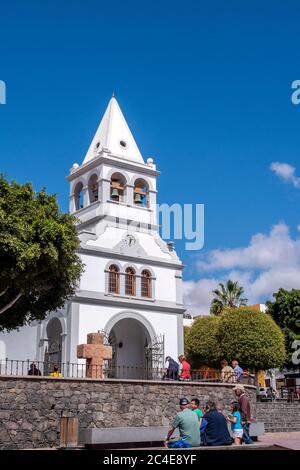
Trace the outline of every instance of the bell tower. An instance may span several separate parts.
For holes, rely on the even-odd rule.
[[[151,157],[145,163],[114,95],[110,101],[103,117],[81,165],[74,164],[67,179],[70,184],[70,201],[69,210],[80,220],[79,231],[83,229],[93,229],[97,233],[101,232],[103,223],[114,223],[118,221],[119,226],[128,226],[132,229],[153,231],[157,230],[156,221],[156,178],[159,174]]]
[[[74,351],[73,344],[84,343],[87,334],[102,329],[109,338],[114,338],[113,364],[118,368],[124,366],[144,368],[163,367],[165,354],[175,357],[183,352],[183,324],[182,273],[183,266],[174,249],[161,238],[158,229],[156,200],[157,192],[156,179],[159,174],[152,158],[144,160],[114,95],[110,101],[81,165],[74,164],[67,178],[70,184],[70,211],[78,220],[78,231],[81,242],[79,253],[85,267],[75,296],[71,299],[70,321],[72,333],[70,351]]]

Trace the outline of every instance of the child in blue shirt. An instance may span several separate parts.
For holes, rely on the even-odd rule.
[[[234,401],[230,403],[231,413],[227,418],[227,419],[231,424],[232,436],[234,440],[235,445],[241,445],[242,441],[243,433],[243,429],[241,421],[241,414],[239,410],[239,407],[238,402]]]

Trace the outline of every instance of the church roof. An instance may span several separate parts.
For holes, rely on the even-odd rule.
[[[115,97],[113,96],[110,100],[107,108],[88,150],[83,163],[84,164],[96,157],[103,149],[107,149],[112,155],[123,158],[127,160],[143,163],[145,163],[123,114]]]

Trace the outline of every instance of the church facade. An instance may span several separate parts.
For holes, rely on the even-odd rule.
[[[112,97],[84,159],[81,165],[74,164],[67,177],[70,187],[69,211],[78,219],[78,232],[81,243],[79,253],[84,265],[84,271],[75,294],[60,311],[50,313],[44,321],[8,334],[0,334],[0,360],[11,359],[25,359],[63,363],[81,363],[76,354],[77,344],[85,343],[88,333],[102,331],[108,342],[113,345],[112,370],[119,370],[125,367],[135,369],[162,367],[166,356],[178,357],[183,351],[183,315],[184,311],[182,287],[182,264],[171,244],[163,241],[159,234],[156,202],[157,192],[156,179],[160,175],[151,157],[144,161],[116,99]]]

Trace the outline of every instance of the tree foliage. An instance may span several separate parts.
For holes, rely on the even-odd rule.
[[[219,346],[217,342],[216,336],[218,325],[218,318],[213,316],[204,316],[196,319],[192,325],[185,333],[185,353],[191,362],[193,367],[197,367],[204,364],[210,366],[216,366],[219,362],[221,356],[220,355]]]
[[[230,361],[237,359],[243,367],[259,369],[267,369],[282,366],[286,358],[284,336],[281,330],[271,317],[267,314],[260,312],[244,308],[226,309],[220,316],[212,316],[202,317],[196,320],[189,329],[185,336],[185,350],[186,354],[192,363],[193,367],[198,367],[202,365],[219,366],[220,361],[223,359]]]
[[[281,288],[278,292],[273,294],[275,302],[267,301],[267,312],[271,315],[274,320],[282,329],[285,335],[287,351],[287,360],[289,364],[291,361],[291,356],[294,351],[292,344],[294,340],[300,340],[300,290],[293,289],[289,291]]]
[[[282,366],[286,358],[284,335],[269,314],[244,308],[228,310],[221,314],[219,318],[218,328],[216,338],[220,346],[223,357],[230,361],[236,359],[245,367],[260,369],[268,369]]]
[[[246,306],[247,303],[247,299],[243,297],[244,291],[243,287],[239,285],[237,281],[234,282],[229,279],[224,287],[224,283],[219,283],[219,289],[213,290],[214,297],[211,303],[210,313],[214,315],[218,315],[227,308],[233,308],[241,306]]]
[[[79,280],[83,267],[76,251],[79,245],[74,218],[68,214],[61,213],[58,207],[55,195],[47,195],[45,191],[35,192],[30,183],[22,185],[8,181],[0,174],[0,330],[11,330],[35,320],[43,320],[48,312],[62,307],[67,299],[74,294],[77,281]]]

